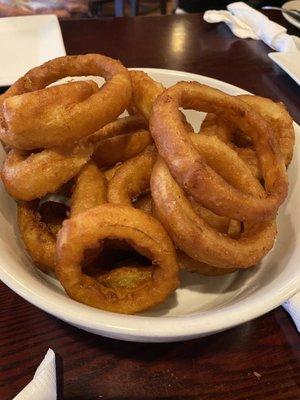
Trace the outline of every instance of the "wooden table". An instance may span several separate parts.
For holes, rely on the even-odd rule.
[[[0,289],[1,304],[0,317],[0,400],[10,399],[31,380],[34,372],[49,346],[59,354],[63,363],[64,399],[73,400],[120,399],[138,399],[265,400],[300,400],[300,339],[288,315],[280,308],[262,317],[225,332],[206,338],[183,343],[161,344],[140,344],[121,342],[95,336],[76,329],[43,312],[25,301],[1,284]],[[239,39],[233,36],[225,25],[210,25],[203,22],[201,15],[184,16],[146,17],[98,20],[62,21],[61,26],[68,54],[99,52],[121,59],[128,67],[152,67],[176,69],[207,75],[239,86],[252,92],[285,102],[296,121],[300,123],[299,98],[299,86],[266,56],[270,49],[261,42]],[[270,15],[278,17],[279,22],[285,23],[276,13]]]

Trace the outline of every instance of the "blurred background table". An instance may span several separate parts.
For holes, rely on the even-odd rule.
[[[4,285],[0,284],[1,309],[0,314],[0,400],[12,399],[31,379],[49,346],[61,357],[64,369],[64,387],[59,386],[66,400],[131,399],[272,400],[300,400],[300,338],[288,315],[281,307],[262,317],[225,332],[209,337],[182,343],[160,344],[141,344],[121,342],[95,336],[72,327],[43,312],[20,298]],[[166,68],[202,74],[231,83],[259,95],[267,96],[285,103],[296,121],[300,123],[299,99],[300,87],[267,57],[267,53],[271,50],[261,42],[235,38],[224,24],[214,25],[206,24],[200,15],[174,16],[60,21],[67,53],[72,54],[98,52],[121,59],[127,67],[147,67]],[[284,25],[286,21],[278,14],[267,14]],[[289,33],[300,34],[297,29],[289,26]]]

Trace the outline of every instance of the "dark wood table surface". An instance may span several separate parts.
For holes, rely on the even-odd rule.
[[[225,332],[205,338],[182,343],[160,344],[136,344],[107,339],[83,332],[43,312],[22,299],[4,285],[0,283],[0,400],[12,399],[31,379],[35,370],[50,346],[60,357],[59,372],[63,371],[63,387],[60,383],[60,399],[63,388],[65,400],[128,399],[274,400],[300,400],[300,338],[287,313],[281,307],[262,317]],[[257,94],[284,101],[296,121],[300,123],[299,101],[300,97],[300,87],[267,57],[269,48],[259,41],[241,40],[233,36],[225,25],[206,24],[200,15],[147,17],[93,20],[62,21],[61,25],[67,53],[72,54],[98,52],[121,59],[128,67],[151,67],[176,69],[205,75],[231,83]],[[286,23],[279,14],[268,14],[281,23]],[[289,26],[289,33],[300,34],[297,29]]]

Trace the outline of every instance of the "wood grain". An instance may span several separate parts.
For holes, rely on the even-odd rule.
[[[135,344],[106,339],[81,331],[50,316],[23,300],[4,285],[0,283],[0,400],[12,399],[31,379],[37,366],[50,346],[62,359],[64,387],[60,386],[66,400],[129,399],[273,400],[300,400],[300,340],[295,328],[286,312],[279,308],[262,317],[225,332],[206,338],[182,343],[162,344]],[[270,49],[259,41],[241,40],[233,36],[225,25],[210,25],[203,22],[201,14],[184,16],[146,17],[95,20],[62,21],[61,26],[68,54],[99,52],[121,59],[128,67],[139,66],[175,69],[207,75],[239,86],[254,93],[267,96],[285,102],[296,121],[300,122],[299,101],[300,87],[266,56]],[[279,22],[285,23],[282,17],[275,15]],[[297,32],[290,28],[290,33]]]
[[[127,67],[144,67],[165,68],[190,72],[208,76],[236,85],[255,94],[269,97],[275,100],[284,101],[295,120],[300,124],[299,104],[300,86],[274,63],[269,58],[267,54],[272,50],[262,42],[249,39],[242,40],[234,36],[225,24],[209,24],[204,22],[201,14],[179,16],[145,17],[93,20],[83,20],[79,22],[65,21],[62,25],[62,30],[68,54],[99,52],[115,58],[119,58]],[[276,15],[278,22],[285,24],[283,17],[273,12],[272,16]],[[299,30],[291,26],[288,31],[292,34],[299,34]]]
[[[278,309],[267,315],[228,331],[206,338],[182,343],[160,344],[144,344],[121,342],[95,336],[72,327],[48,315],[25,301],[1,284],[0,288],[1,308],[0,348],[1,372],[0,399],[11,399],[21,388],[29,382],[38,364],[50,346],[63,359],[64,373],[64,387],[65,399],[106,399],[155,399],[254,400],[274,399],[279,400],[294,400],[300,398],[300,348],[299,337],[287,314],[282,309]]]

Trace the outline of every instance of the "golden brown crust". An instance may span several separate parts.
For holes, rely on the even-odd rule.
[[[235,126],[230,123],[230,122],[220,118],[216,115],[211,113],[207,113],[201,125],[200,134],[208,136],[217,136],[221,140],[226,143],[231,142],[233,138],[233,135],[236,130]]]
[[[156,158],[156,154],[153,148],[149,146],[143,153],[126,161],[116,171],[113,177],[109,182],[107,196],[110,203],[127,205],[131,206],[134,199],[145,193],[149,190],[151,172]]]
[[[238,98],[228,95],[216,89],[193,82],[181,82],[166,90],[155,102],[150,121],[150,130],[156,144],[159,153],[166,162],[177,182],[205,207],[220,215],[243,221],[260,221],[274,218],[280,206],[286,197],[288,188],[288,182],[284,162],[273,131],[265,120],[249,106]],[[266,189],[266,198],[258,198],[237,189],[228,183],[208,165],[195,148],[191,141],[188,128],[180,110],[180,106],[207,112],[213,112],[219,115],[223,115],[252,138],[261,167]]]
[[[250,169],[252,173],[257,179],[261,179],[262,177],[258,159],[254,150],[250,147],[242,148],[243,147],[238,147],[234,145],[230,145],[230,146],[242,159],[248,166]]]
[[[166,298],[178,285],[178,269],[175,252],[173,245],[160,223],[150,216],[132,207],[121,206],[112,204],[106,204],[84,212],[69,220],[64,221],[63,227],[59,233],[57,247],[58,262],[56,269],[56,274],[70,297],[88,305],[110,311],[131,314],[147,309],[163,302]],[[150,279],[131,290],[118,287],[108,287],[96,279],[81,273],[81,263],[86,249],[95,248],[106,238],[111,238],[125,240],[140,253],[152,260],[155,265]]]
[[[27,201],[42,197],[47,194],[55,192],[65,183],[78,174],[83,165],[88,161],[93,149],[91,144],[84,142],[44,150],[38,153],[34,153],[30,154],[27,152],[16,150],[11,150],[6,157],[1,173],[2,180],[8,193],[15,199]]]
[[[136,115],[132,115],[124,117],[119,118],[105,125],[105,126],[98,130],[88,137],[88,141],[97,146],[98,143],[102,141],[116,136],[123,135],[148,128],[148,124],[146,120],[141,115],[137,114]]]
[[[295,141],[295,134],[293,126],[293,121],[290,115],[286,109],[283,103],[277,103],[268,98],[258,96],[246,95],[237,96],[244,101],[256,110],[272,127],[274,131],[282,154],[287,167],[289,165],[293,156],[293,152]]]
[[[295,136],[292,119],[285,107],[282,103],[276,103],[270,99],[258,96],[248,95],[241,95],[237,97],[247,103],[267,121],[273,129],[277,139],[279,147],[284,159],[286,167],[292,159],[295,140]],[[262,178],[259,162],[251,139],[227,121],[214,114],[207,114],[201,126],[200,133],[209,136],[214,135],[232,147],[249,166],[253,174],[258,178]]]
[[[0,137],[5,143],[22,150],[28,150],[61,145],[81,138],[91,134],[120,115],[127,107],[131,98],[132,88],[129,72],[120,62],[99,54],[86,54],[88,55],[68,56],[57,58],[31,70],[14,84],[5,94],[0,97],[0,107],[2,111],[0,118]],[[88,76],[86,75],[103,76],[107,82],[101,88],[84,100],[77,103],[64,105],[55,108],[55,112],[43,107],[36,108],[27,103],[28,97],[36,95],[26,93],[43,89],[49,84],[67,76]]]
[[[130,74],[132,82],[133,92],[132,96],[131,105],[137,112],[141,114],[148,120],[149,120],[152,109],[153,104],[156,99],[164,90],[164,88],[162,84],[151,79],[145,72],[141,71],[131,70]]]
[[[60,227],[64,218],[54,220],[56,226],[51,219],[47,218],[48,221],[43,221],[39,208],[39,201],[33,201],[29,202],[18,202],[18,223],[22,239],[29,254],[38,267],[45,272],[54,271],[56,260],[56,237],[57,231]],[[71,204],[70,215],[73,216],[94,207],[106,202],[106,179],[94,163],[90,161],[81,170],[75,181],[71,198]],[[56,211],[52,206],[53,212]]]
[[[93,161],[90,160],[81,170],[77,177],[76,177],[70,202],[70,217],[74,217],[76,215],[89,209],[105,203],[107,202],[107,183],[106,179],[104,175]]]
[[[216,230],[221,233],[227,234],[230,224],[231,221],[228,217],[220,216],[214,213],[208,209],[202,206],[198,203],[191,197],[188,197],[189,201],[195,213],[197,214],[212,227]]]
[[[119,163],[117,164],[113,167],[106,170],[104,170],[104,174],[106,178],[107,182],[108,182],[112,179],[116,172],[122,165],[122,163]]]
[[[203,220],[200,216],[196,214],[181,188],[172,177],[165,163],[160,158],[156,163],[153,170],[151,178],[151,191],[155,207],[155,213],[170,235],[176,246],[194,260],[221,268],[247,268],[259,262],[270,250],[273,246],[276,234],[276,225],[275,221],[269,221],[253,226],[251,230],[246,229],[238,240],[231,239],[231,238],[218,232]],[[255,179],[249,169],[249,177]]]
[[[113,157],[118,157],[118,150],[116,146],[126,142],[122,137],[111,144],[110,140],[113,140],[114,136],[134,130],[147,125],[143,117],[137,115],[123,118],[112,122],[89,137],[70,145],[55,147],[31,154],[28,152],[16,150],[11,150],[4,163],[2,170],[2,179],[8,193],[16,199],[27,201],[37,198],[41,198],[48,193],[52,193],[56,191],[66,182],[75,176],[88,160],[94,150],[95,146],[100,145],[99,149],[95,154],[95,158],[101,158],[101,149],[104,153],[103,158],[113,160]],[[142,130],[134,134],[119,153],[121,158],[131,157],[136,152],[141,152],[147,144],[152,142],[149,132]],[[103,138],[113,138],[111,139],[103,140]],[[111,153],[114,148],[115,153]]]
[[[17,215],[20,234],[26,249],[33,261],[42,271],[47,272],[54,271],[54,268],[56,260],[56,236],[48,227],[45,223],[41,221],[41,216],[37,211],[38,201],[34,201],[30,202],[19,202],[17,207],[18,213]]]
[[[151,173],[156,158],[156,154],[151,147],[138,156],[129,160],[120,166],[109,183],[108,188],[108,200],[112,203],[134,206],[150,214],[152,213],[152,199],[150,195],[146,196],[132,205],[132,200],[138,197],[149,190]],[[240,223],[230,224],[230,220],[226,217],[222,217],[215,214],[199,205],[191,199],[194,210],[202,219],[219,232],[227,234],[230,228],[230,235],[236,237],[240,232]],[[208,275],[221,274],[221,272],[209,265],[205,265],[194,260],[190,260],[187,264],[187,269],[191,270],[191,264],[195,272],[197,264],[199,274],[200,273]],[[212,141],[215,139],[203,139],[202,141]],[[227,273],[223,270],[222,274]],[[185,258],[189,258],[185,254]]]
[[[99,142],[96,147],[92,157],[99,167],[110,167],[120,162],[123,162],[135,156],[140,153],[149,145],[153,142],[149,131],[144,129],[133,132],[113,137]]]

